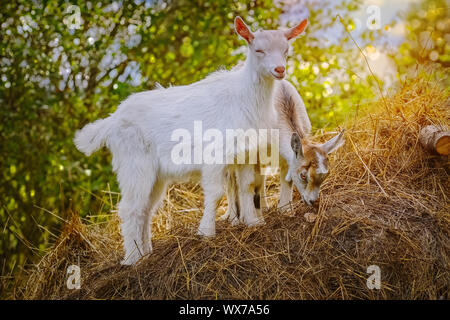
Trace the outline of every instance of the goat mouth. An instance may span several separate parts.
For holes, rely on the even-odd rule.
[[[313,207],[313,202],[308,200],[306,200],[302,195],[302,199],[307,206],[312,207]]]
[[[279,75],[281,74],[278,74],[272,73],[273,77],[279,80],[280,80],[284,79],[285,75],[286,74]]]

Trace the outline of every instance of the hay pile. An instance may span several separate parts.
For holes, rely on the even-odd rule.
[[[210,240],[201,239],[194,235],[201,215],[201,190],[197,185],[175,186],[170,190],[169,199],[155,220],[154,254],[143,258],[136,267],[119,266],[122,251],[117,219],[114,215],[106,224],[82,223],[76,214],[67,224],[58,242],[31,272],[25,286],[16,290],[18,298],[35,299],[217,299],[448,299],[450,286],[450,218],[448,197],[450,193],[448,157],[439,157],[425,152],[418,141],[418,133],[421,127],[428,124],[450,124],[450,105],[446,94],[431,84],[416,81],[407,85],[395,96],[372,106],[372,110],[346,124],[347,134],[346,144],[334,157],[332,173],[323,187],[319,211],[305,219],[305,214],[311,211],[296,196],[291,208],[282,213],[274,209],[265,213],[266,225],[258,228],[231,227],[225,222],[217,222],[217,238]],[[66,283],[68,265],[80,263],[83,284],[81,290],[67,290]],[[369,265],[380,266],[382,286],[380,290],[369,290],[365,282],[369,276],[366,272]],[[278,185],[273,177],[269,186],[270,203],[275,203]]]

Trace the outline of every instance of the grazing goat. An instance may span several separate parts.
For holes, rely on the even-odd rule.
[[[197,233],[204,236],[215,236],[215,218],[217,206],[224,193],[226,162],[206,164],[195,157],[196,152],[194,144],[188,148],[194,155],[194,161],[178,163],[173,162],[173,151],[177,144],[172,133],[182,129],[195,133],[195,122],[201,122],[204,129],[213,129],[223,133],[228,129],[270,128],[275,112],[272,101],[274,82],[284,78],[289,41],[301,34],[307,25],[307,19],[289,30],[259,30],[253,34],[240,17],[235,18],[235,30],[247,42],[248,48],[246,60],[242,68],[229,71],[218,71],[198,82],[189,85],[172,87],[133,94],[120,104],[117,110],[107,118],[95,121],[77,132],[74,140],[78,149],[88,155],[105,145],[109,148],[113,156],[112,164],[118,180],[121,193],[121,198],[118,208],[125,253],[125,257],[121,264],[134,264],[141,256],[152,252],[151,235],[152,217],[157,210],[170,183],[183,181],[193,178],[200,179],[204,194],[204,211]],[[249,185],[249,176],[253,175],[253,166],[242,169],[237,181],[242,189]],[[254,212],[244,214],[248,217],[246,224],[258,223]],[[253,194],[249,192],[244,194],[245,201],[253,202]],[[233,146],[232,150],[226,150],[227,156],[236,153]],[[247,209],[254,211],[254,206]]]
[[[280,196],[277,208],[286,208],[292,199],[292,187],[294,183],[304,202],[308,205],[315,205],[319,198],[320,186],[329,173],[328,155],[343,145],[344,141],[344,131],[322,144],[314,144],[307,139],[311,129],[311,124],[303,101],[293,85],[284,79],[276,84],[274,98],[274,103],[277,114],[279,134],[280,169]],[[227,189],[228,207],[227,211],[220,220],[230,220],[234,226],[240,222],[246,223],[249,218],[244,216],[248,211],[243,212],[238,196],[241,191],[235,181],[237,173],[233,168],[229,168]],[[257,210],[257,216],[259,220],[263,219],[260,211],[261,207],[267,207],[264,186],[264,175],[261,175],[261,167],[257,164],[254,169],[255,176],[254,205]]]

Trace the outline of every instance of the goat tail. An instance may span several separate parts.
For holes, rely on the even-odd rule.
[[[105,145],[106,143],[112,127],[112,119],[109,117],[104,119],[100,119],[88,124],[81,129],[77,131],[75,135],[74,142],[78,150],[82,152],[88,156]]]

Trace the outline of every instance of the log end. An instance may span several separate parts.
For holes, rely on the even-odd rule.
[[[442,136],[436,141],[435,148],[438,153],[442,155],[449,155],[450,153],[450,136]]]
[[[424,147],[430,151],[435,152],[441,155],[450,155],[450,131],[446,128],[430,125],[428,125],[421,129],[419,136],[419,140]]]

